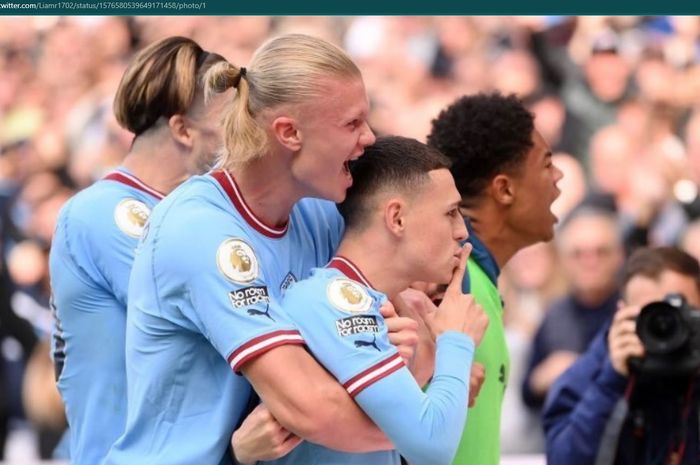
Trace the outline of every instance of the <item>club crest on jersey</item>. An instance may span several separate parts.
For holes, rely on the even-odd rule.
[[[229,280],[239,283],[246,283],[252,281],[258,277],[258,262],[252,247],[240,239],[232,238],[224,241],[219,247],[217,253],[217,264],[220,270]]]
[[[332,304],[341,310],[350,313],[360,313],[365,312],[370,308],[372,300],[366,290],[359,284],[351,280],[343,278],[338,278],[329,283],[327,290],[327,294],[328,298]]]
[[[120,230],[131,237],[138,238],[142,235],[145,226],[151,211],[143,202],[135,199],[125,199],[118,204],[115,209],[114,216],[115,221]]]

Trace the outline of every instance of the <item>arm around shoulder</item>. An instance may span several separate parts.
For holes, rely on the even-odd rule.
[[[345,390],[304,348],[299,346],[285,345],[271,350],[257,357],[246,364],[241,369],[274,417],[286,428],[306,440],[331,448],[347,452],[367,452],[392,449],[393,445],[362,411]]]

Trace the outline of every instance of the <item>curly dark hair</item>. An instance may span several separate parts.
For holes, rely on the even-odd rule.
[[[463,199],[468,200],[479,196],[493,177],[516,168],[533,146],[532,135],[534,128],[534,116],[515,95],[504,96],[498,93],[481,93],[461,97],[443,111],[432,122],[432,129],[428,139],[428,144],[437,149],[451,159],[452,163],[451,171],[455,179],[456,185]]]

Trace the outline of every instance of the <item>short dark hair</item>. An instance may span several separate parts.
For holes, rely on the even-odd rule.
[[[463,199],[472,199],[478,197],[495,175],[514,169],[522,161],[533,146],[534,116],[514,94],[504,96],[499,93],[480,93],[461,97],[440,113],[432,122],[432,129],[428,139],[428,144],[436,148],[452,160],[451,170],[458,189]]]
[[[344,201],[337,206],[345,222],[346,229],[360,229],[366,226],[369,212],[373,209],[372,199],[375,194],[388,190],[415,193],[421,185],[427,181],[429,172],[438,169],[450,169],[450,160],[437,150],[414,139],[396,136],[379,137],[373,145],[365,148],[364,155],[352,163],[350,167],[353,178],[353,184],[348,190]]]
[[[654,280],[658,280],[661,274],[665,271],[672,271],[689,277],[693,279],[700,294],[700,265],[694,257],[676,247],[658,247],[654,248],[644,247],[634,251],[625,265],[623,277],[623,289],[634,277],[641,276]]]

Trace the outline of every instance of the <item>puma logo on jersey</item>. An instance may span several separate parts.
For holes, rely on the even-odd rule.
[[[377,351],[381,351],[377,345],[376,342],[376,334],[375,334],[372,341],[368,341],[358,340],[354,341],[354,344],[356,348],[368,347],[372,347],[376,349]]]
[[[264,316],[268,318],[273,321],[276,321],[271,316],[269,313],[269,305],[268,303],[264,312],[253,308],[248,309],[247,312],[249,315],[256,316]]]

